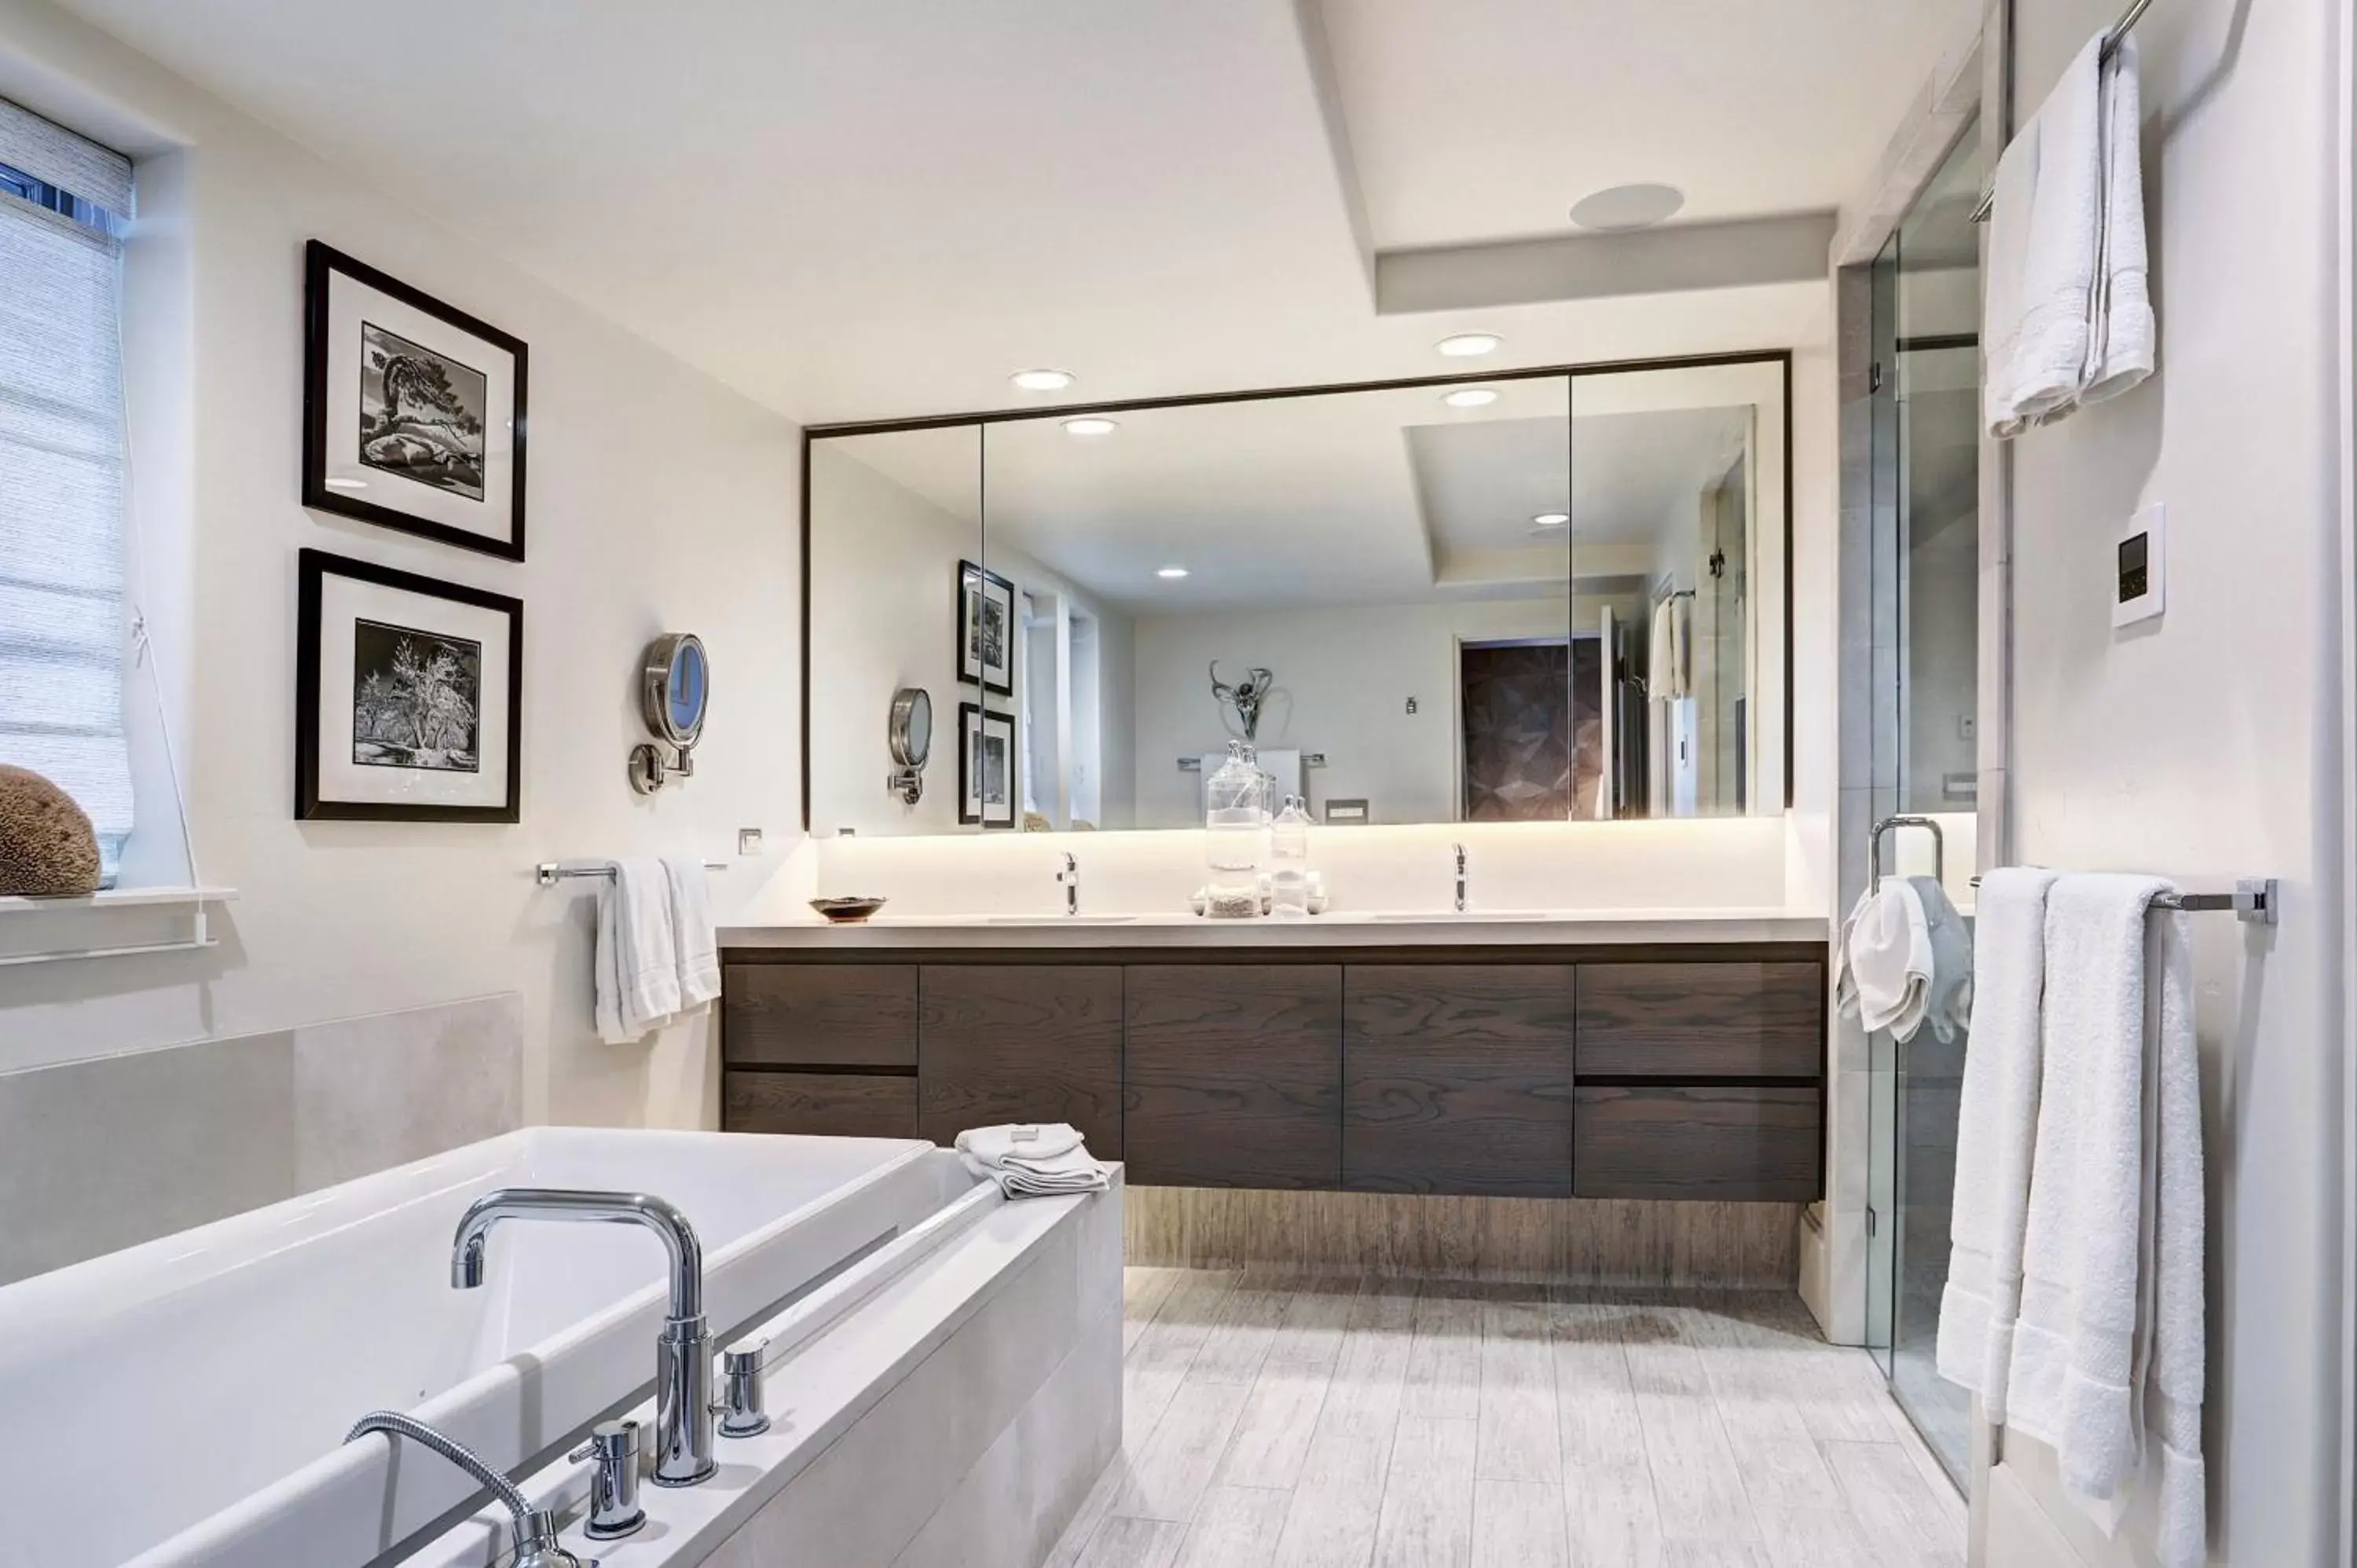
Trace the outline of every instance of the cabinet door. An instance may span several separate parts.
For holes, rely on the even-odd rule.
[[[1572,1189],[1574,970],[1563,964],[1350,966],[1345,974],[1344,1185],[1361,1190],[1516,1196],[1563,1196]]]
[[[722,1004],[724,1059],[731,1064],[910,1067],[916,1062],[918,971],[913,964],[730,963],[725,966]]]
[[[1598,1198],[1810,1201],[1820,1196],[1821,1099],[1816,1087],[1583,1085],[1577,1090],[1579,1159],[1577,1196]]]
[[[1585,964],[1579,970],[1577,1072],[1581,1078],[1816,1078],[1822,1071],[1825,1046],[1824,968],[1813,962],[1737,961]]]
[[[1124,1144],[1130,1182],[1145,1185],[1331,1189],[1341,1177],[1341,971],[1338,965],[1135,965],[1126,970]]]
[[[918,1135],[917,1079],[906,1075],[727,1070],[723,1075],[722,1127],[729,1132],[910,1138]]]
[[[1092,1153],[1104,1161],[1123,1158],[1121,1103],[1123,976],[1117,965],[926,965],[921,973],[919,1031],[920,1135],[947,1146],[965,1128],[1015,1122],[1069,1122],[1086,1136]]]

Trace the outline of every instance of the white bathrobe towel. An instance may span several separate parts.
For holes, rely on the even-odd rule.
[[[2055,873],[2006,867],[1986,875],[1978,894],[1971,1024],[1960,1095],[1948,1273],[1939,1317],[1936,1363],[1942,1377],[1980,1394],[1987,1421],[2000,1426],[2007,1420],[2007,1385],[2022,1288],[2022,1260],[2039,1112],[2047,903]]]
[[[2061,879],[2048,895],[2042,1071],[2024,1251],[2022,1303],[2007,1383],[2007,1425],[2055,1447],[2066,1489],[2106,1529],[2115,1529],[2140,1488],[2151,1490],[2164,1568],[2190,1568],[2202,1561],[2204,1529],[2200,1423],[2203,1354],[2201,1167],[2198,1073],[2191,1019],[2190,964],[2178,918],[2147,913],[2166,882],[2138,875],[2072,875]]]
[[[596,957],[596,1025],[601,1039],[613,1045],[637,1041],[680,1007],[679,956],[668,872],[659,859],[634,857],[612,861],[613,875],[600,889]]]
[[[957,1136],[955,1146],[968,1170],[975,1176],[995,1180],[1007,1198],[1062,1196],[1106,1189],[1110,1172],[1087,1154],[1082,1135],[1068,1123],[1004,1124],[966,1130]]]
[[[693,1007],[718,997],[721,989],[716,930],[712,913],[708,875],[700,856],[667,857],[663,863],[667,878],[676,949],[676,966],[681,1008]]]

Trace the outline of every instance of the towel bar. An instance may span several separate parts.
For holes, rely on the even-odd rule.
[[[2268,877],[2241,877],[2232,893],[2182,893],[2159,895],[2153,899],[2151,908],[2173,909],[2187,912],[2234,912],[2243,922],[2274,926],[2279,922],[2278,879]],[[1976,889],[1983,878],[1976,875],[1970,881]]]
[[[2153,0],[2133,0],[2126,11],[2105,33],[2099,58],[2106,62],[2115,52],[2120,43],[2142,17]],[[1995,199],[1995,185],[1993,177],[1966,217],[1969,222],[1978,224],[1986,222],[1993,209]]]
[[[535,882],[543,887],[554,886],[560,880],[576,879],[592,879],[611,880],[615,870],[609,864],[571,865],[554,862],[537,863],[534,868]],[[706,871],[726,870],[726,862],[706,860],[702,863]]]
[[[1930,817],[1909,814],[1900,814],[1884,818],[1875,823],[1871,831],[1869,852],[1869,889],[1878,888],[1882,878],[1881,845],[1885,833],[1902,828],[1921,828],[1931,832],[1934,842],[1934,879],[1944,883],[1944,834],[1939,823]]]

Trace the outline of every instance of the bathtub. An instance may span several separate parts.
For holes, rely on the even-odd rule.
[[[664,1301],[664,1253],[655,1236],[629,1227],[508,1222],[491,1235],[485,1286],[460,1292],[448,1284],[451,1232],[475,1197],[506,1185],[649,1191],[681,1207],[705,1244],[707,1318],[720,1344],[785,1309],[974,1193],[955,1159],[922,1142],[544,1128],[524,1130],[0,1289],[0,1563],[14,1568],[147,1567],[349,1568],[397,1560],[463,1522],[478,1498],[455,1468],[378,1440],[342,1445],[349,1423],[371,1408],[401,1409],[451,1434],[510,1472],[546,1466],[591,1424],[647,1397]]]

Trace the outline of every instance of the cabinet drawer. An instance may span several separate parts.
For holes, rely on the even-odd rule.
[[[1816,1078],[1823,1070],[1824,1046],[1824,971],[1813,962],[1701,961],[1581,965],[1578,978],[1577,1070],[1581,1078],[1772,1077]]]
[[[730,1063],[845,1066],[914,1066],[917,1059],[918,969],[912,965],[735,963],[725,966],[722,1004],[724,1060]]]
[[[723,1074],[722,1127],[728,1132],[909,1138],[918,1135],[917,1081],[912,1076],[729,1070]]]
[[[1572,1096],[1574,970],[1561,964],[1351,966],[1345,976],[1343,1171],[1345,1187],[1353,1190],[1503,1196],[1562,1196],[1572,1190],[1574,1132]]]
[[[1121,1097],[1123,1039],[1123,971],[1115,965],[924,965],[919,1032],[920,1135],[946,1145],[965,1128],[1016,1122],[1068,1122],[1083,1133],[1095,1157],[1112,1162],[1124,1158]]]
[[[1577,1154],[1575,1195],[1600,1198],[1810,1201],[1820,1192],[1821,1102],[1817,1088],[1602,1086],[1582,1084],[1576,1091]]]
[[[1126,970],[1123,1147],[1130,1181],[1137,1184],[1273,1188],[1332,1188],[1340,1181],[1342,970],[1331,965],[1142,965]]]

